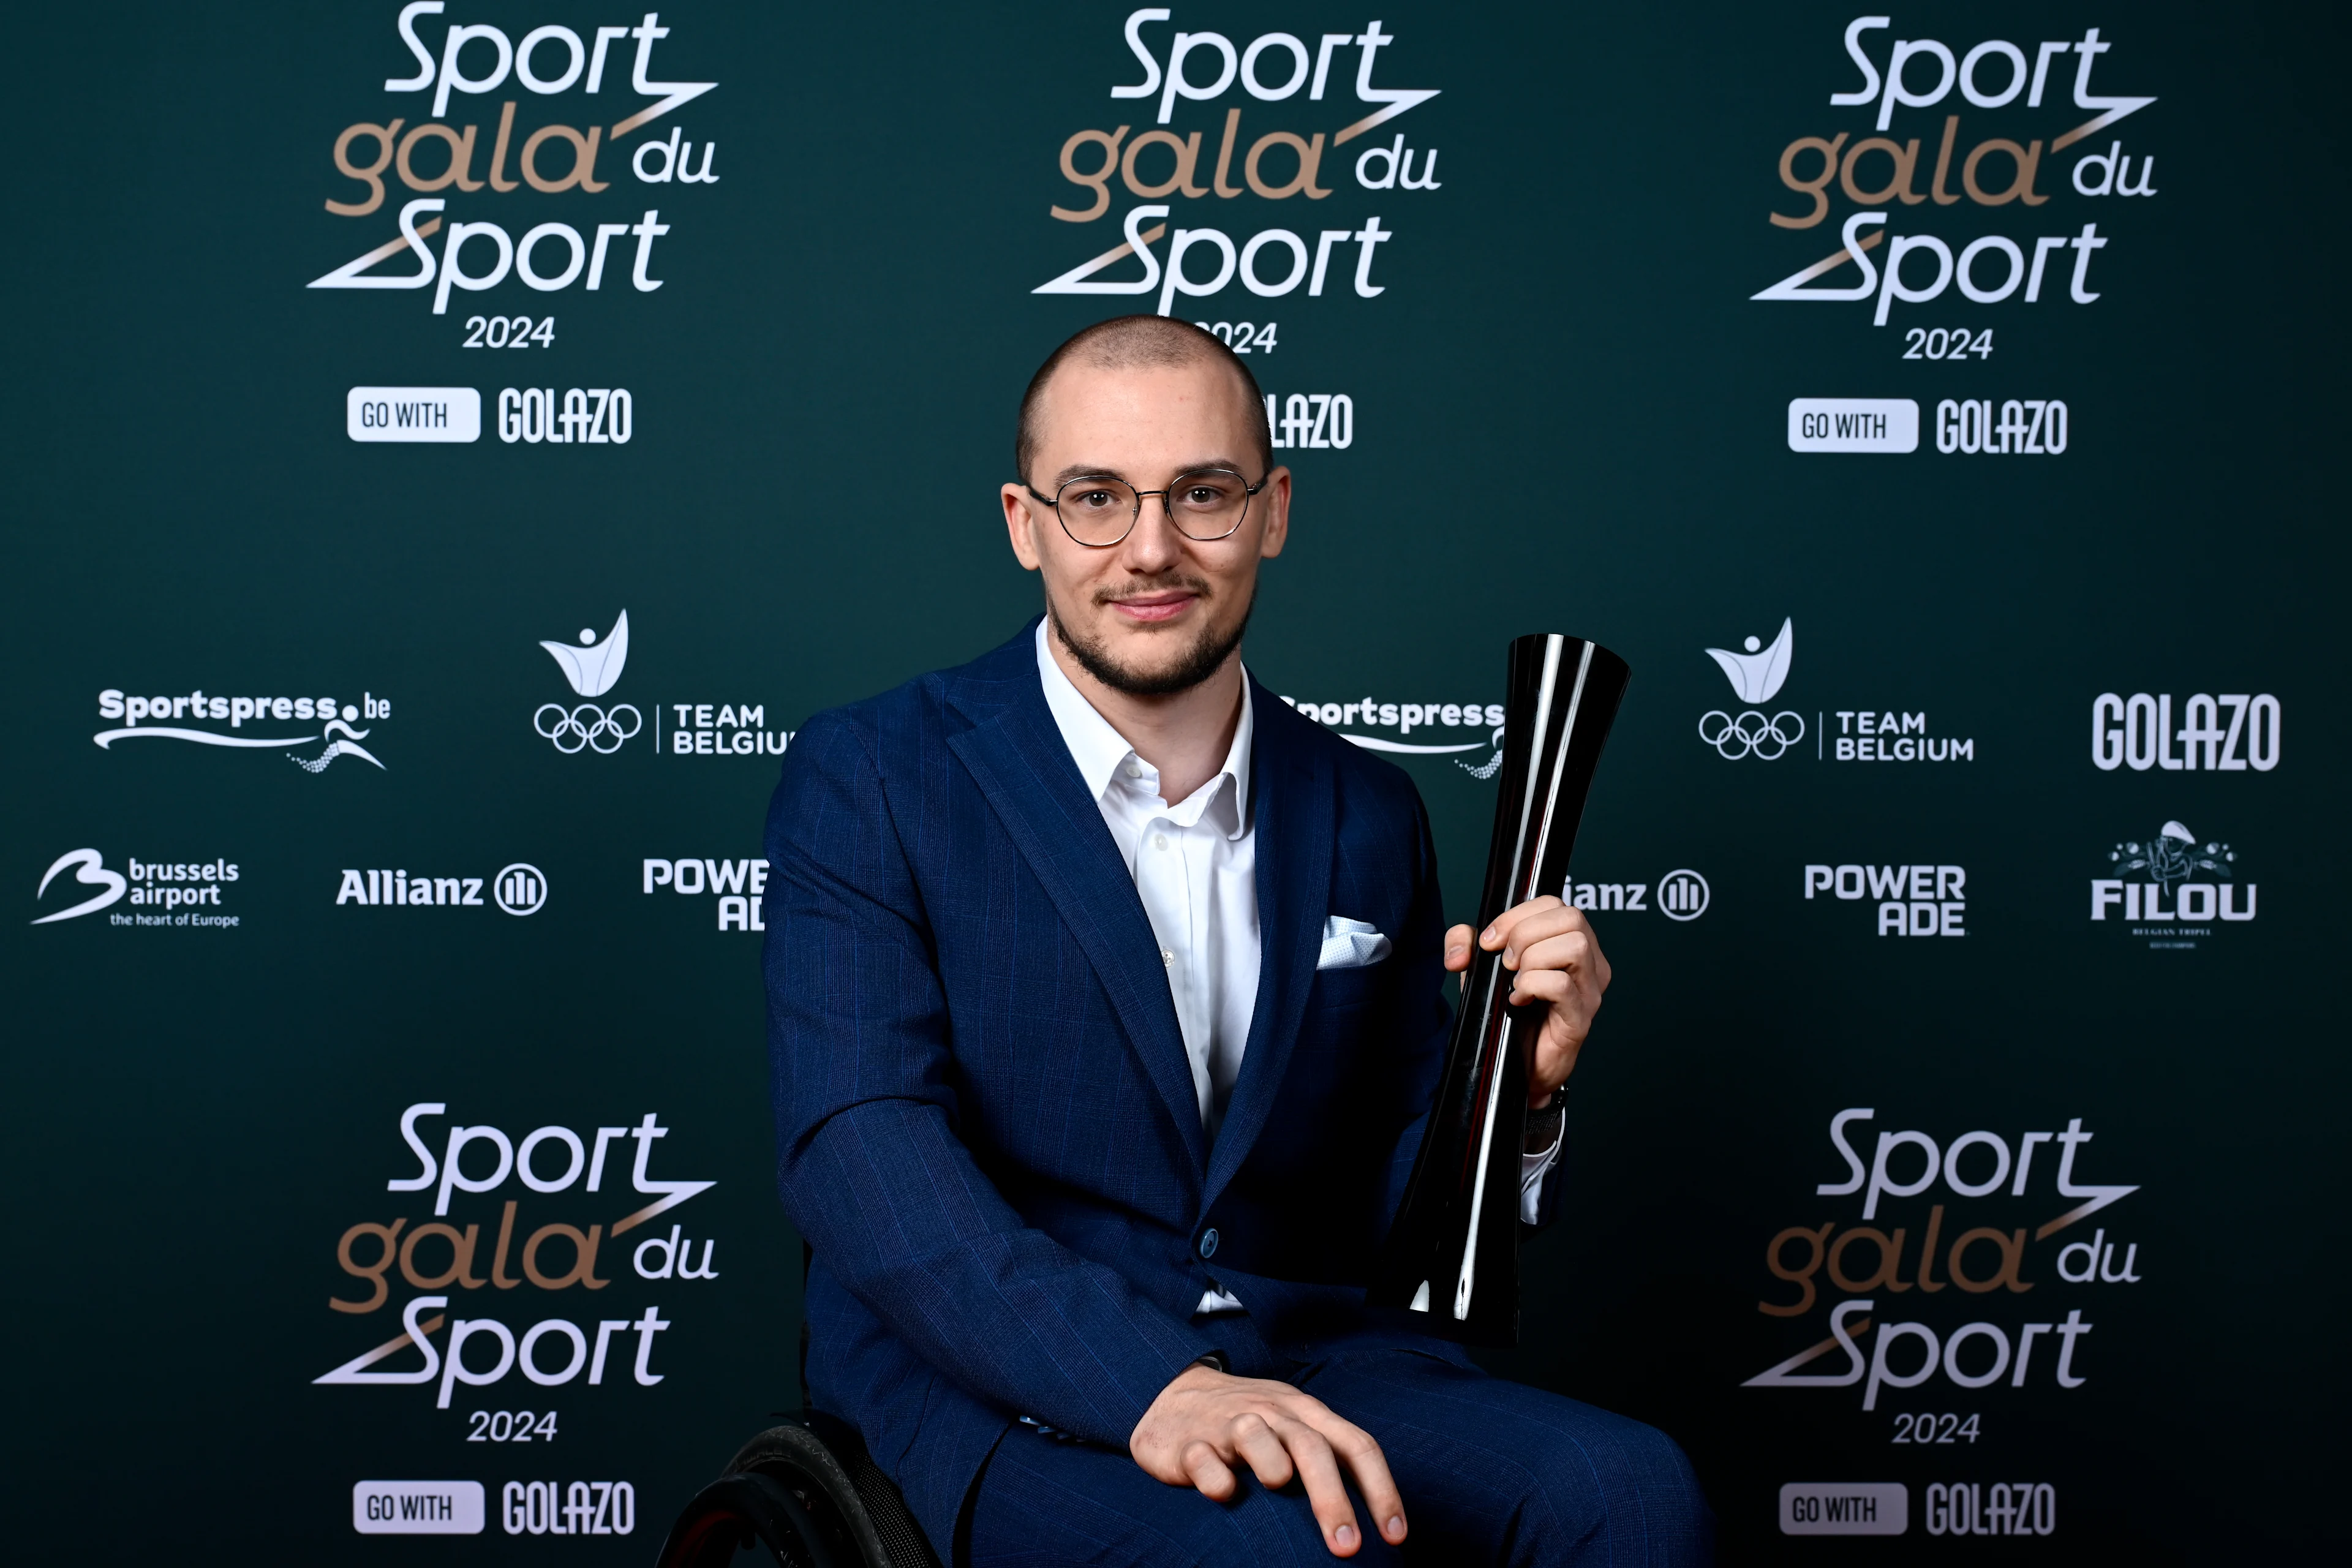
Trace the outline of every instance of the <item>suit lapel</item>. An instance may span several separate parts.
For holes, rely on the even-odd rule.
[[[1263,1130],[1278,1093],[1315,977],[1330,881],[1335,835],[1334,778],[1325,762],[1296,741],[1298,720],[1272,693],[1254,685],[1253,801],[1261,959],[1258,990],[1244,1058],[1212,1155],[1202,1212],[1206,1212],[1236,1173]]]
[[[948,745],[968,769],[1099,976],[1117,1016],[1172,1118],[1199,1173],[1207,1152],[1190,1065],[1157,943],[1139,896],[1046,705],[1032,663],[1024,684],[1017,674],[991,684],[997,700],[965,708],[974,727],[948,738]]]

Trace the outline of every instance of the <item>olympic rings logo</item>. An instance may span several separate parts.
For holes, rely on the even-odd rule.
[[[572,755],[590,747],[601,754],[611,754],[642,728],[642,715],[632,704],[616,704],[607,711],[587,702],[568,710],[561,704],[548,703],[536,710],[533,722],[535,731],[551,742],[559,752]],[[626,728],[622,727],[623,715],[626,715]]]
[[[1750,756],[1765,761],[1777,760],[1804,737],[1805,728],[1801,715],[1786,710],[1769,718],[1759,710],[1747,710],[1735,719],[1721,710],[1710,710],[1699,720],[1698,731],[1703,742],[1716,748],[1726,760],[1738,760]]]

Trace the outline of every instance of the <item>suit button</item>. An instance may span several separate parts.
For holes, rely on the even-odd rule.
[[[1200,1255],[1205,1259],[1213,1257],[1218,1247],[1219,1235],[1215,1227],[1212,1226],[1204,1230],[1200,1238],[1199,1247]]]

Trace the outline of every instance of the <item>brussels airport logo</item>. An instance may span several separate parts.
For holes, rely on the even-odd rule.
[[[306,773],[320,774],[341,757],[351,756],[383,770],[386,765],[362,742],[371,738],[374,723],[389,718],[390,700],[364,692],[360,703],[339,703],[332,696],[218,695],[197,688],[178,695],[132,696],[117,688],[98,693],[99,718],[121,721],[118,727],[100,730],[91,737],[100,749],[110,751],[121,742],[166,741],[235,750],[279,750]],[[317,754],[306,756],[289,749],[322,743]],[[353,728],[364,719],[372,728]]]
[[[533,730],[561,752],[572,755],[585,750],[611,755],[643,728],[644,717],[635,706],[625,702],[604,706],[585,700],[572,707],[555,702],[543,703],[533,714]],[[539,643],[562,670],[575,695],[592,699],[604,697],[620,679],[628,654],[628,620],[625,608],[601,642],[591,626],[580,630],[577,644],[546,639]]]
[[[497,1126],[452,1124],[443,1131],[420,1125],[446,1116],[446,1101],[406,1106],[397,1128],[418,1168],[386,1181],[379,1191],[411,1194],[429,1214],[363,1217],[342,1231],[332,1254],[353,1295],[331,1295],[326,1305],[334,1313],[366,1318],[390,1308],[398,1291],[400,1331],[310,1381],[319,1385],[436,1389],[435,1408],[450,1409],[456,1386],[492,1387],[517,1373],[538,1388],[658,1385],[667,1374],[654,1369],[657,1335],[674,1326],[653,1298],[719,1279],[714,1237],[688,1236],[682,1220],[630,1246],[619,1239],[713,1188],[715,1181],[651,1175],[656,1143],[671,1133],[650,1111],[635,1123],[583,1128],[545,1125],[517,1140]],[[501,1318],[462,1315],[476,1302],[551,1312],[520,1331]],[[583,1300],[566,1291],[598,1292],[616,1284],[643,1301],[643,1313],[603,1297]],[[625,1169],[632,1196],[616,1201],[604,1194]],[[574,1222],[625,1205],[630,1212],[582,1226]],[[497,1208],[471,1206],[484,1196]]]
[[[1885,1392],[1916,1389],[1937,1378],[1989,1403],[2005,1389],[2082,1390],[2097,1372],[2091,1316],[2144,1278],[2137,1244],[2116,1231],[2112,1207],[2141,1188],[2084,1179],[2099,1160],[2085,1151],[2096,1135],[2076,1116],[2063,1126],[2013,1134],[1982,1128],[1943,1139],[1921,1130],[1848,1133],[1877,1118],[1874,1108],[1846,1108],[1832,1117],[1828,1136],[1845,1174],[1813,1187],[1816,1198],[1860,1199],[1858,1215],[1809,1215],[1771,1237],[1762,1258],[1772,1281],[1756,1308],[1767,1319],[1808,1320],[1832,1296],[1841,1298],[1801,1337],[1825,1334],[1742,1383],[1747,1389],[1860,1389],[1859,1409],[1875,1412]],[[2074,1227],[2096,1214],[2105,1215],[2087,1240]],[[1880,1321],[1906,1309],[1921,1321]],[[1802,1371],[1827,1359],[1831,1371]],[[2043,1245],[2072,1230],[2063,1245]]]
[[[544,874],[529,863],[510,863],[489,878],[413,875],[405,868],[343,868],[334,901],[336,906],[426,908],[431,907],[484,908],[493,905],[510,916],[525,917],[537,913],[547,902],[549,885]]]
[[[2248,923],[2256,919],[2258,887],[2238,881],[2238,856],[2228,843],[2216,839],[2202,841],[2179,821],[2168,821],[2150,838],[2118,841],[2105,856],[2107,876],[2092,879],[2090,918],[2095,922],[2122,921],[2133,938],[2146,939],[2151,950],[2191,950],[2216,934],[2218,922]]]
[[[1852,302],[1870,310],[1874,326],[1888,325],[1893,306],[1944,301],[1952,289],[1971,305],[2095,303],[2093,258],[2112,242],[2099,228],[2129,202],[2156,197],[2153,153],[2129,151],[2116,126],[2158,100],[2093,89],[2095,68],[2103,88],[2129,68],[2106,58],[2117,47],[2091,26],[2079,40],[1986,40],[1960,49],[1937,39],[1896,37],[1890,16],[1857,16],[1843,34],[1853,86],[1829,94],[1830,106],[1853,111],[1853,123],[1829,135],[1801,134],[1778,153],[1779,181],[1790,193],[1763,215],[1773,228],[1810,232],[1834,218],[1832,189],[1854,208],[1837,219],[1840,247],[1749,296],[1755,301]],[[1992,354],[1991,329],[1965,315],[1932,324],[1969,331],[1935,333],[1942,346],[1932,357]],[[1905,210],[1933,203],[1920,217],[1951,207],[1952,235],[1908,232],[1917,222]],[[2003,233],[1976,233],[1979,209],[2008,208]],[[2087,142],[2063,172],[2042,164]]]
[[[1129,13],[1122,33],[1139,80],[1097,79],[1112,100],[1134,100],[1134,116],[1153,121],[1140,132],[1129,121],[1073,131],[1059,145],[1058,174],[1071,188],[1046,209],[1056,222],[1087,226],[1108,218],[1122,240],[1034,287],[1031,293],[1156,297],[1156,313],[1171,314],[1179,298],[1215,297],[1236,284],[1267,303],[1298,295],[1378,298],[1388,285],[1373,281],[1379,247],[1402,233],[1382,221],[1431,202],[1441,188],[1437,151],[1391,123],[1439,95],[1440,89],[1375,86],[1375,74],[1390,79],[1398,57],[1381,53],[1399,41],[1373,19],[1359,33],[1266,32],[1247,41],[1175,26],[1173,8],[1151,6]],[[1249,208],[1233,210],[1241,225],[1210,226],[1234,200],[1276,204],[1277,222],[1247,234]],[[1116,49],[1098,35],[1087,52],[1107,62]],[[1378,130],[1381,138],[1349,147]]]
[[[1369,695],[1355,700],[1320,701],[1283,696],[1280,700],[1303,716],[1338,731],[1341,738],[1361,748],[1393,755],[1455,757],[1456,765],[1481,780],[1492,778],[1501,766],[1505,712],[1499,703],[1447,702],[1433,700],[1437,694],[1425,693],[1419,702],[1389,702]],[[1450,733],[1436,739],[1432,731],[1458,731],[1466,729],[1475,732],[1475,739],[1459,740]],[[1476,763],[1462,760],[1459,754],[1490,751],[1493,755]],[[1421,739],[1411,739],[1418,729]]]
[[[92,887],[100,890],[76,902],[33,918],[32,925],[52,924],[111,910],[105,923],[117,927],[194,927],[232,929],[239,925],[239,916],[219,912],[225,889],[240,879],[239,866],[217,858],[196,861],[129,860],[126,872],[107,868],[101,850],[84,847],[58,857],[43,875],[34,895],[37,900],[47,900],[53,882],[66,894]],[[58,881],[68,869],[74,873],[70,881]]]
[[[1699,736],[1727,760],[1776,761],[1804,738],[1807,727],[1801,714],[1787,710],[1769,714],[1762,708],[1777,696],[1788,678],[1793,657],[1793,622],[1787,618],[1769,647],[1752,634],[1744,639],[1742,653],[1710,647],[1706,651],[1722,670],[1738,700],[1748,705],[1736,718],[1723,710],[1710,710],[1699,721]]]
[[[416,0],[399,8],[381,58],[396,72],[382,80],[383,119],[350,122],[333,139],[331,160],[341,181],[322,205],[336,219],[373,219],[367,248],[310,281],[310,289],[432,290],[432,314],[446,314],[453,291],[487,292],[513,279],[536,294],[603,291],[609,269],[638,294],[662,289],[653,247],[680,224],[661,213],[693,199],[684,187],[716,184],[715,143],[677,121],[635,142],[633,156],[620,151],[625,140],[719,87],[718,82],[655,79],[655,47],[661,42],[665,58],[711,58],[709,44],[675,39],[652,11],[636,26],[597,26],[591,37],[559,23],[537,26],[516,38],[496,25],[444,21],[445,0]],[[378,242],[390,180],[418,195],[400,202],[390,237]],[[498,95],[495,126],[467,121],[467,101]],[[550,116],[598,121],[616,111],[613,123],[565,124]],[[408,271],[377,270],[400,258]],[[617,183],[623,195],[597,200]],[[628,91],[643,101],[614,101]]]
[[[1736,713],[1710,709],[1698,721],[1698,736],[1726,761],[1778,761],[1808,736],[1809,724],[1801,712],[1770,707],[1790,676],[1793,661],[1793,621],[1787,617],[1769,646],[1755,634],[1744,637],[1741,651],[1712,647],[1704,650],[1720,669],[1742,709]],[[1860,709],[1818,710],[1811,725],[1817,760],[1853,763],[1969,762],[1974,760],[1974,739],[1932,734],[1926,711]]]

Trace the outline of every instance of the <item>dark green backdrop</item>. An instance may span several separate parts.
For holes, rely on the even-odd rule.
[[[1163,63],[1176,31],[1340,35],[1320,97],[1173,103],[1169,130],[1203,134],[1175,227],[1393,235],[1332,245],[1321,294],[1231,285],[1173,309],[1205,322],[1274,323],[1248,363],[1284,398],[1345,394],[1346,448],[1299,449],[1293,543],[1266,572],[1251,667],[1306,703],[1499,701],[1507,638],[1556,628],[1606,641],[1637,677],[1589,812],[1577,879],[1649,889],[1641,910],[1595,910],[1617,978],[1572,1094],[1564,1219],[1527,1252],[1526,1342],[1496,1369],[1656,1421],[1688,1447],[1739,1560],[2309,1560],[2342,1549],[2341,20],[2326,7],[1915,6],[1859,37],[1882,70],[1896,40],[2053,42],[2040,105],[1895,104],[1883,149],[1820,222],[1804,139],[1878,135],[1843,40],[1853,13],[1816,5],[1382,7],[1369,79],[1366,16],[1327,5],[1180,5],[1139,26]],[[11,1555],[41,1561],[95,1531],[102,1558],[640,1561],[735,1441],[796,1401],[798,1249],[771,1189],[756,932],[721,929],[719,896],[646,888],[646,861],[757,856],[772,752],[678,754],[749,705],[774,747],[813,711],[964,658],[1017,629],[1036,596],[995,517],[1012,412],[1034,364],[1091,320],[1160,302],[1035,292],[1118,243],[1136,195],[1113,177],[1105,215],[1057,160],[1075,133],[1160,127],[1118,7],[699,5],[659,14],[654,82],[716,82],[645,125],[635,39],[610,37],[600,90],[456,92],[479,189],[412,190],[390,172],[383,205],[334,167],[353,124],[434,119],[383,3],[224,7],[91,4],[19,18],[5,430]],[[422,1103],[436,1160],[453,1126],[638,1128],[651,1112],[650,1178],[717,1184],[616,1237],[654,1200],[611,1140],[600,1188],[457,1190],[441,1217],[479,1230],[472,1279],[383,1302],[337,1262],[352,1226],[432,1222],[399,1121]],[[395,241],[404,205],[445,222],[638,226],[651,208],[647,290],[632,280],[639,239],[612,235],[598,290],[305,289]],[[1906,237],[2106,242],[2056,249],[2032,304],[1750,297],[1832,253],[1855,212]],[[393,1339],[420,1293],[518,1333],[550,1318],[615,1331],[602,1381],[355,1386],[312,1380]],[[2079,1220],[2045,1140],[2021,1193],[1822,1194],[1886,1133],[2090,1133],[2074,1185],[2135,1189]],[[2026,1383],[1742,1386],[1828,1339],[1839,1303],[1946,1340],[1972,1321],[1953,1365],[1974,1380],[2035,1322]],[[2198,693],[2278,704],[2276,765],[2211,771],[2095,763],[2095,699],[2162,698],[2175,761]],[[1400,745],[1437,824],[1453,902],[1473,896],[1494,788],[1490,734],[1434,721],[1335,726]],[[474,444],[368,444],[341,422],[352,386],[474,387],[484,401]],[[357,1536],[362,1479],[477,1479],[488,1520],[471,1539]],[[1836,868],[1958,867],[1961,938],[1878,935],[1878,903],[1835,896]],[[625,444],[499,438],[500,389],[628,389]],[[1910,454],[1794,452],[1793,397],[1916,399]],[[1904,1484],[1900,1540],[1811,1541],[1782,1533],[1786,1485]],[[508,1483],[628,1482],[634,1533],[509,1534]],[[1945,398],[2066,405],[2055,454],[1938,450]],[[238,869],[216,901],[47,919],[151,864]],[[469,1],[414,19],[436,71],[450,26],[641,28],[641,14]],[[2255,898],[2256,919],[2094,922],[2093,881]],[[1838,762],[1840,712],[1917,716],[1956,762]],[[539,127],[597,128],[604,188],[509,182]],[[1899,1274],[1848,1291],[1790,1228],[1907,1235]],[[368,755],[322,752],[318,721],[209,718],[211,698],[334,697]],[[1270,198],[1248,188],[1246,149],[1271,132],[1324,137],[1317,189]],[[347,869],[483,880],[480,906],[338,903]],[[523,1279],[526,1238],[602,1226],[596,1291]],[[576,694],[540,642],[603,637],[625,611],[631,642],[611,692]],[[625,702],[646,724],[610,755],[534,734],[534,713]],[[1987,138],[2038,148],[2031,198],[1967,195],[1962,162]],[[1788,623],[1794,655],[1746,702],[1708,650]],[[135,735],[100,698],[190,697],[208,715],[142,723],[279,746]],[[1430,189],[1363,188],[1360,154],[1402,134]],[[711,1245],[712,1279],[644,1279],[670,1226]],[[1803,733],[1774,761],[1701,739],[1785,712]],[[462,346],[489,311],[556,325],[527,349]],[[2127,864],[2175,824],[2223,868]],[[2152,195],[2083,195],[2115,142]],[[1343,144],[1328,140],[1389,102],[1366,84],[1438,90]],[[709,182],[645,182],[677,127]],[[556,1411],[553,1438],[495,1442],[489,1414]],[[2014,1249],[2028,1290],[1949,1289]],[[2060,151],[2095,98],[2154,98]],[[1670,872],[1697,873],[1704,913],[1656,909]],[[515,864],[543,878],[535,913],[497,906]],[[1848,1281],[1878,1268],[1867,1238],[1839,1256]],[[1278,142],[1258,184],[1279,190],[1297,162]],[[1984,159],[1976,189],[2006,190],[2015,159]],[[446,1237],[412,1255],[415,1275],[447,1268]],[[1925,291],[1933,251],[1913,247],[1905,286]],[[1270,46],[1258,79],[1279,86],[1289,57]]]

